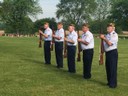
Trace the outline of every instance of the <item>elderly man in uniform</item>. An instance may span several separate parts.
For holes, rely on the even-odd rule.
[[[89,25],[87,24],[83,24],[82,29],[83,33],[81,38],[77,40],[79,41],[78,42],[82,43],[81,44],[81,47],[83,51],[83,75],[85,76],[82,76],[86,79],[90,79],[91,77],[91,69],[93,57],[94,49],[93,51],[94,47],[94,40],[93,35],[89,30]]]
[[[45,61],[45,64],[51,64],[51,53],[50,49],[52,38],[52,31],[49,27],[49,23],[47,21],[44,25],[44,29],[45,29],[44,33],[41,31],[38,32],[41,33],[44,38],[44,55],[45,59],[44,57]]]
[[[76,52],[76,48],[78,36],[76,32],[75,31],[75,27],[73,24],[69,25],[68,31],[69,29],[69,33],[67,37],[68,38],[65,38],[66,43],[67,41],[67,52],[68,66],[68,72],[72,73],[76,73],[75,62]]]
[[[117,86],[117,71],[118,57],[117,45],[118,43],[118,35],[115,31],[115,27],[113,23],[109,23],[111,24],[108,24],[107,28],[108,34],[104,36],[102,33],[100,36],[100,38],[104,40],[104,47],[106,54],[106,67],[107,79],[108,83],[107,85],[111,88],[116,88]]]
[[[60,21],[57,26],[58,28],[58,29],[55,33],[54,35],[53,33],[53,38],[55,38],[55,50],[56,58],[57,68],[63,68],[63,48],[64,36],[64,32],[63,25]]]

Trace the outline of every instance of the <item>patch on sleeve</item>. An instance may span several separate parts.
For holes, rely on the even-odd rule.
[[[84,36],[89,37],[89,34],[87,34]]]
[[[117,36],[115,32],[114,34],[113,32],[112,37],[116,37]]]

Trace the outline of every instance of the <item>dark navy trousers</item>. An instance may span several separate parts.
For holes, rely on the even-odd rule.
[[[91,78],[91,69],[93,57],[94,51],[93,49],[89,49],[87,50],[83,50],[83,74],[85,79],[87,79]]]
[[[44,55],[45,63],[47,64],[51,64],[51,52],[50,48],[51,44],[51,41],[45,41],[44,44]]]
[[[114,50],[107,52],[106,53],[106,69],[107,77],[108,85],[111,87],[116,87],[117,85],[117,71],[118,57],[118,52],[116,48],[115,50]]]
[[[59,68],[63,68],[63,42],[55,42],[55,49],[56,59],[57,67]]]
[[[75,73],[76,71],[75,63],[76,51],[76,46],[68,46],[67,49],[67,55],[68,67],[68,71],[72,73]]]

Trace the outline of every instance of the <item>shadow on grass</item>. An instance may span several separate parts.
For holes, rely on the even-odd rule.
[[[46,64],[42,61],[40,61],[32,59],[22,59],[25,61],[30,62],[34,64],[39,64],[43,66],[49,70],[49,68],[51,72],[52,71],[56,73],[62,77],[66,78],[65,77],[65,75],[69,76],[69,77],[79,81],[85,82],[84,81],[92,82],[102,86],[107,86],[105,85],[107,84],[102,81],[97,80],[93,78],[89,79],[87,79],[87,80],[83,78],[81,74],[75,73],[70,73],[66,70],[64,68],[62,69],[58,69],[55,65],[51,64],[51,65]]]
[[[22,59],[22,60],[33,63],[34,64],[41,64],[39,65],[45,64],[41,61],[40,61],[32,59]]]
[[[88,81],[96,83],[103,86],[107,86],[107,83],[102,82],[104,81],[99,81],[95,79],[91,79]]]

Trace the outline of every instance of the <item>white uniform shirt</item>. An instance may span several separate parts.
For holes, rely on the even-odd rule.
[[[116,49],[117,49],[118,41],[118,34],[114,31],[110,33],[105,36],[108,41],[112,43],[112,46],[109,46],[104,40],[104,48],[106,52]]]
[[[44,32],[44,34],[48,35],[48,38],[45,38],[44,36],[44,41],[52,41],[52,30],[49,28],[47,28]]]
[[[90,44],[86,45],[82,43],[81,42],[81,46],[82,50],[93,49],[94,47],[94,39],[93,34],[89,31],[85,32],[87,33],[83,33],[81,39],[84,41],[89,43]]]
[[[54,40],[57,42],[63,42],[64,40],[64,29],[62,27],[61,29],[56,31],[55,34],[55,36],[62,38],[60,40],[56,39]]]
[[[76,43],[72,44],[68,42],[67,45],[70,46],[76,46],[77,44],[78,35],[77,34],[74,30],[73,32],[69,33],[67,37],[68,40],[72,40]]]

